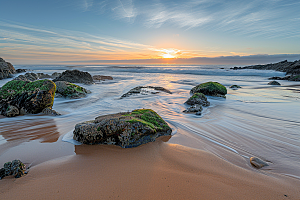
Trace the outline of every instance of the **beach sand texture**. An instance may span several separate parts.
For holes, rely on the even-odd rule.
[[[56,160],[49,161],[32,168],[27,176],[19,179],[5,179],[0,182],[1,192],[1,199],[297,199],[300,195],[300,181],[273,174],[261,173],[254,169],[243,169],[221,159],[210,153],[174,144],[170,144],[163,142],[161,137],[158,141],[130,149],[123,149],[119,147],[98,145],[99,146],[89,146],[85,145],[77,146],[75,150],[77,155],[64,157]]]

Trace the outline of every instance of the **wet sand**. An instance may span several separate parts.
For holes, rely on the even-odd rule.
[[[232,164],[208,152],[165,142],[169,138],[163,137],[152,143],[129,149],[124,149],[115,146],[97,145],[92,146],[84,145],[75,146],[76,154],[45,162],[39,165],[32,167],[26,176],[18,179],[6,178],[0,181],[1,199],[300,199],[300,180],[286,177],[255,169],[250,166],[242,168]]]

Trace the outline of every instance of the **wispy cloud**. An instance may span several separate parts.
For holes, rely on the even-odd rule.
[[[57,59],[65,60],[69,57],[76,60],[81,59],[89,59],[93,58],[102,59],[143,59],[143,57],[138,56],[141,52],[148,55],[152,53],[152,46],[108,37],[92,35],[88,33],[64,30],[48,30],[31,27],[27,25],[11,24],[0,21],[0,51],[1,55],[14,59],[14,57],[26,57],[33,60],[38,59],[48,61],[52,54],[52,59]]]
[[[300,37],[300,14],[299,10],[300,6],[300,2],[292,0],[267,0],[263,1],[259,0],[247,1],[234,0],[230,1],[214,0],[188,0],[184,1],[174,0],[151,0],[147,1],[141,0],[106,0],[105,8],[108,12],[112,11],[112,16],[119,16],[116,18],[131,19],[136,19],[135,23],[141,23],[150,28],[159,28],[165,25],[171,25],[186,29],[197,28],[212,30],[217,30],[241,35],[273,37]]]

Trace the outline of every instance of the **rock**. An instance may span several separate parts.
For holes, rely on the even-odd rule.
[[[253,165],[255,167],[259,169],[265,166],[269,166],[267,163],[260,159],[256,157],[251,157],[250,160],[251,165]]]
[[[200,104],[201,105],[205,107],[209,106],[210,104],[210,102],[208,102],[207,98],[204,94],[200,93],[196,93],[186,101],[185,104],[190,105]]]
[[[139,145],[154,141],[158,137],[165,135],[171,135],[172,130],[168,125],[157,113],[152,110],[148,109],[139,109],[131,112],[122,113],[100,116],[91,121],[87,121],[82,123],[76,124],[73,137],[75,140],[85,144],[114,144],[120,146],[124,148],[129,148],[139,146]]]
[[[16,71],[12,64],[8,62],[7,63],[4,59],[0,58],[0,80],[3,79],[7,78],[11,78],[13,73],[14,75],[16,72]]]
[[[57,116],[61,115],[61,114],[52,109],[48,107],[46,109],[45,107],[42,111],[43,114],[52,115]]]
[[[103,81],[108,80],[112,80],[114,79],[110,76],[96,75],[95,74],[92,78],[94,79],[92,80]]]
[[[11,162],[7,162],[5,163],[3,168],[1,168],[0,173],[0,179],[4,178],[6,176],[12,175],[16,178],[20,178],[24,173],[26,167],[25,166],[20,160],[14,160]]]
[[[122,95],[121,98],[128,97],[134,94],[148,95],[149,94],[156,94],[160,92],[158,91],[161,91],[167,93],[172,94],[172,92],[162,87],[148,86],[139,86],[137,87],[136,87],[132,89],[128,92]]]
[[[274,63],[263,65],[257,65],[247,66],[240,68],[235,67],[230,69],[236,70],[234,69],[249,69],[266,70],[273,70],[277,71],[286,72],[286,75],[296,76],[300,75],[300,60],[297,60],[293,62],[289,62],[286,60],[276,63]],[[288,79],[282,79],[285,80],[290,80]]]
[[[46,79],[52,78],[52,76],[48,74],[41,73],[37,73],[37,75],[39,79],[43,79],[48,78]]]
[[[28,71],[25,69],[16,69],[16,73],[22,73]]]
[[[75,84],[70,83],[65,81],[57,81],[56,83],[55,81],[56,87],[56,93],[62,97],[72,98],[72,99],[85,97],[87,95],[85,94],[91,93],[90,91],[86,89]]]
[[[281,85],[279,82],[275,81],[271,81],[267,84],[270,85]]]
[[[272,77],[268,79],[270,80],[281,80],[296,81],[300,81],[300,75],[287,75],[289,76],[281,77]]]
[[[55,78],[60,76],[61,74],[62,73],[55,72],[51,75],[53,79],[54,78]]]
[[[241,88],[241,86],[235,85],[231,85],[230,88],[234,89]]]
[[[217,82],[207,82],[198,85],[191,89],[191,91],[190,91],[192,94],[197,93],[203,93],[204,95],[215,96],[227,98],[225,96],[227,93],[227,91],[226,87]]]
[[[35,81],[38,80],[39,76],[37,74],[33,73],[27,73],[23,75],[19,75],[18,77],[14,78],[14,80],[31,81]]]
[[[10,105],[7,109],[6,113],[5,114],[6,117],[14,117],[19,115],[20,113],[18,108],[14,106],[12,106]]]
[[[50,80],[39,80],[32,82],[25,81],[19,80],[13,80],[6,83],[0,90],[0,111],[2,115],[8,115],[7,111],[10,111],[10,107],[13,106],[19,110],[19,114],[27,114],[29,113],[34,114],[39,113],[45,108],[52,108],[53,103],[55,94],[56,87],[54,83]]]
[[[77,70],[66,70],[58,77],[57,77],[53,80],[54,82],[61,81],[66,81],[72,83],[79,83],[90,84],[94,83],[92,76],[87,72],[85,72]]]
[[[196,113],[196,115],[201,115],[201,113],[203,109],[201,105],[199,104],[195,104],[191,106],[188,108],[189,109],[183,111],[183,112],[192,113]]]

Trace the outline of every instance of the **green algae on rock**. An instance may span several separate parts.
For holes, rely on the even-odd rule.
[[[120,113],[108,115],[100,116],[91,121],[76,124],[75,129],[73,132],[73,136],[74,140],[78,141],[85,144],[114,144],[120,146],[124,148],[129,148],[138,146],[146,143],[155,141],[156,138],[165,135],[171,135],[172,130],[168,125],[157,113],[150,109],[138,109],[131,112]]]
[[[75,84],[64,81],[57,81],[55,82],[56,86],[56,93],[58,97],[60,96],[73,99],[77,98],[81,98],[86,96],[86,94],[91,93],[90,91],[86,89]]]
[[[207,97],[202,93],[196,93],[186,101],[185,104],[190,105],[200,104],[201,105],[206,107],[210,105],[210,102],[208,102]]]
[[[0,90],[0,110],[1,114],[10,117],[18,115],[17,109],[19,110],[19,114],[28,114],[26,113],[34,114],[39,113],[45,108],[52,108],[54,100],[55,93],[56,87],[55,83],[50,80],[39,80],[32,82],[25,81],[19,80],[13,80],[6,83]],[[13,109],[15,114],[11,115]]]
[[[217,96],[226,98],[225,97],[226,93],[227,95],[227,91],[226,87],[217,82],[207,82],[198,85],[191,89],[191,91],[190,91],[192,94],[197,93],[202,93],[206,95],[213,96]]]

